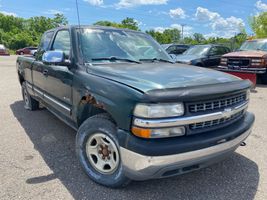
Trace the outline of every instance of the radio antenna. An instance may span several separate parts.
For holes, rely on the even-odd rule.
[[[83,51],[82,50],[81,44],[82,46],[82,42],[81,39],[83,38],[80,38],[82,34],[81,33],[80,15],[79,12],[78,0],[76,0],[76,7],[78,22],[78,28],[79,30],[77,31],[78,35],[77,37],[78,41],[78,45],[79,51],[81,55],[81,61],[84,65]]]
[[[81,25],[80,24],[80,17],[78,4],[78,0],[76,0],[76,8],[78,21],[79,28],[79,30]]]

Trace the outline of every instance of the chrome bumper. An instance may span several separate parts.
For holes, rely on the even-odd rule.
[[[201,168],[205,167],[217,161],[226,156],[230,153],[234,152],[239,145],[248,137],[251,132],[251,128],[238,137],[230,141],[216,145],[211,147],[189,152],[172,155],[162,156],[147,156],[139,154],[121,147],[120,146],[120,151],[122,160],[122,164],[125,172],[125,175],[134,180],[144,180],[158,178],[162,178],[176,175],[185,173]]]
[[[238,72],[251,73],[262,74],[266,73],[266,68],[262,67],[261,68],[251,67],[249,68],[245,67],[241,67],[237,69],[232,68],[234,69],[232,69],[224,66],[218,66],[218,68],[217,69],[224,72]]]

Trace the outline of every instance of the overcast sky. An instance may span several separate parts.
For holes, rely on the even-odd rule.
[[[249,34],[251,34],[249,27],[249,17],[257,14],[261,12],[267,11],[267,0],[78,0],[80,10],[81,24],[91,24],[100,20],[107,20],[119,22],[126,17],[131,17],[137,20],[142,30],[155,29],[162,32],[165,28],[173,27],[180,29],[180,24],[185,24],[185,34],[189,35],[195,32],[201,33],[207,36],[218,36],[229,37],[239,32],[240,26],[244,26]],[[77,18],[75,4],[75,0],[0,0],[0,12],[9,15],[14,15],[27,18],[34,16],[38,16],[43,15],[51,18],[55,13],[63,13],[68,19],[71,24],[77,24]]]

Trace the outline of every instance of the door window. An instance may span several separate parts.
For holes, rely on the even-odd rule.
[[[63,31],[59,31],[56,36],[52,47],[52,50],[60,50],[64,52],[67,57],[69,57],[69,53],[71,48],[70,36],[69,31],[65,30],[61,30]]]
[[[220,52],[219,48],[217,47],[212,47],[209,53],[211,56],[220,55],[221,55]]]

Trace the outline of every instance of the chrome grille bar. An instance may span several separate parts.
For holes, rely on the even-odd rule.
[[[133,123],[136,126],[146,128],[156,128],[171,127],[188,125],[193,124],[200,123],[208,121],[219,120],[223,118],[227,119],[239,112],[246,110],[248,106],[248,101],[245,101],[245,102],[241,104],[230,109],[225,109],[227,110],[207,114],[191,116],[187,117],[182,117],[163,119],[148,119],[134,118]],[[216,123],[218,122],[214,122],[212,123]]]

